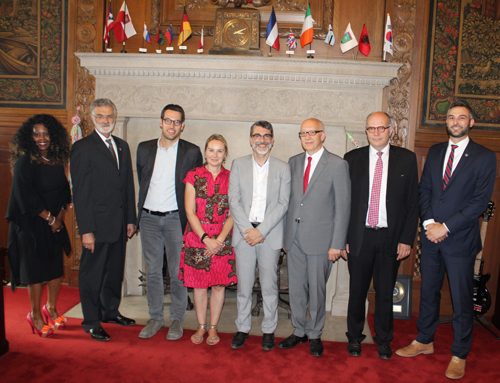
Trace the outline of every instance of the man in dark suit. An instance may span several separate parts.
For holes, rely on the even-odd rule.
[[[369,145],[346,153],[344,159],[348,162],[351,182],[351,213],[346,248],[350,280],[350,287],[347,322],[348,351],[351,356],[361,356],[361,343],[366,336],[362,334],[365,321],[365,305],[368,291],[372,277],[376,293],[375,318],[375,340],[378,346],[378,356],[383,359],[390,359],[392,355],[391,343],[393,336],[393,293],[400,261],[408,256],[415,238],[418,221],[418,170],[415,154],[409,150],[388,144],[393,131],[390,116],[383,112],[374,112],[366,118],[366,133]]]
[[[150,319],[145,327],[139,334],[139,338],[152,338],[164,325],[164,315],[163,308],[164,290],[163,277],[164,251],[166,251],[170,280],[171,305],[170,310],[171,325],[167,336],[167,340],[176,340],[181,338],[183,334],[182,322],[184,318],[188,300],[187,289],[179,278],[179,270],[184,231],[187,224],[187,219],[184,204],[185,185],[183,181],[188,171],[203,164],[200,147],[179,138],[185,127],[185,114],[183,108],[174,104],[168,104],[163,109],[159,120],[161,132],[160,138],[139,143],[137,151],[137,172],[139,184],[138,219],[138,229],[140,229],[143,254],[146,265],[147,277],[147,294]]]
[[[121,289],[123,277],[127,236],[131,238],[135,231],[136,217],[133,172],[129,147],[127,143],[119,138],[111,135],[116,122],[116,108],[113,102],[108,99],[96,99],[91,106],[91,115],[95,128],[94,133],[74,143],[71,154],[71,175],[73,186],[73,199],[76,217],[83,247],[82,251],[79,275],[79,286],[84,320],[81,324],[94,340],[105,341],[111,338],[102,328],[100,323],[114,323],[125,326],[133,325],[135,321],[121,315],[118,310],[121,299]]]
[[[289,162],[291,174],[291,193],[284,237],[288,260],[289,287],[292,323],[295,328],[293,334],[278,344],[278,348],[290,349],[309,340],[311,354],[318,357],[323,354],[323,346],[321,336],[325,321],[326,309],[326,283],[329,277],[332,265],[341,255],[341,250],[345,249],[350,207],[350,183],[347,162],[326,150],[322,145],[326,137],[323,123],[313,117],[302,123],[299,135],[304,152],[290,158]],[[309,321],[306,315],[309,307]]]
[[[473,307],[473,281],[475,257],[482,248],[480,234],[479,217],[486,209],[494,188],[496,174],[497,160],[494,152],[472,141],[469,137],[469,131],[474,125],[473,113],[469,105],[461,101],[457,101],[449,107],[446,122],[448,132],[450,137],[449,141],[432,146],[429,150],[419,186],[420,198],[420,214],[425,233],[422,237],[421,270],[422,275],[420,311],[417,326],[419,332],[417,338],[408,346],[395,352],[402,357],[411,357],[421,354],[430,354],[434,352],[433,343],[435,331],[439,322],[440,292],[446,270],[449,281],[454,313],[453,318],[454,340],[451,348],[452,358],[445,374],[449,379],[460,379],[465,373],[465,360],[471,348],[474,316]]]

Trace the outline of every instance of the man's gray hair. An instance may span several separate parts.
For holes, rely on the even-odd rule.
[[[116,120],[117,114],[117,110],[115,105],[110,99],[106,98],[100,98],[94,100],[91,105],[91,109],[90,111],[92,116],[95,108],[96,107],[106,107],[110,106],[113,107],[114,111],[114,117]]]
[[[250,130],[250,137],[253,133],[253,131],[254,127],[259,126],[270,131],[271,136],[273,136],[273,127],[271,123],[267,121],[263,120],[259,121],[258,121],[252,124]]]

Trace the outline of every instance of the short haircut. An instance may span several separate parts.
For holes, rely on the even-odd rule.
[[[388,119],[388,126],[390,127],[394,126],[392,124],[392,120],[391,116],[387,113],[382,111],[380,112],[376,111],[371,113],[367,116],[365,125],[367,125],[367,122],[370,117],[374,114],[377,113],[381,113],[385,114]]]
[[[178,112],[181,114],[181,122],[184,122],[185,120],[185,114],[184,110],[181,106],[174,104],[168,104],[162,110],[160,118],[162,119],[164,118],[164,114],[166,110],[170,110]]]
[[[271,136],[273,136],[273,127],[271,123],[267,121],[263,120],[259,121],[258,121],[252,124],[250,130],[250,137],[253,133],[253,131],[254,127],[259,126],[265,129],[270,131]]]
[[[474,115],[472,109],[469,104],[466,101],[458,99],[450,105],[447,112],[447,118],[452,108],[459,107],[463,107],[467,109],[469,113],[469,117],[470,119],[474,119]]]
[[[90,111],[92,116],[95,108],[96,107],[106,107],[110,106],[113,107],[114,111],[114,117],[116,120],[117,113],[117,109],[115,105],[110,99],[106,98],[100,98],[94,100],[91,105],[91,109]]]

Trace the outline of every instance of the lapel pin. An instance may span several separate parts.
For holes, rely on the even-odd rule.
[[[469,156],[467,152],[465,155],[465,157],[468,157]]]

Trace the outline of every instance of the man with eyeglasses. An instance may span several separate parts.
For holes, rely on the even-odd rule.
[[[385,112],[373,112],[366,119],[366,134],[369,145],[346,153],[344,159],[348,162],[351,182],[351,212],[346,249],[350,279],[347,323],[348,353],[352,356],[361,356],[365,315],[366,300],[372,277],[376,295],[374,322],[376,335],[374,339],[378,346],[378,357],[387,360],[393,356],[390,344],[393,338],[393,292],[401,259],[408,257],[415,238],[418,221],[418,173],[416,157],[414,153],[406,149],[391,145],[389,141],[393,131],[391,117]]]
[[[70,165],[73,188],[73,199],[78,227],[81,238],[82,250],[79,274],[79,287],[84,319],[82,325],[91,338],[100,341],[108,341],[110,337],[101,326],[101,322],[129,326],[135,324],[134,320],[121,315],[118,309],[120,305],[127,237],[131,238],[136,230],[136,218],[133,173],[129,146],[126,142],[111,134],[114,129],[116,120],[116,107],[110,99],[96,99],[91,106],[91,117],[96,129],[90,135],[76,142],[72,148]]]
[[[326,284],[333,264],[340,256],[345,247],[350,207],[350,183],[347,162],[326,150],[323,145],[326,135],[323,124],[319,119],[311,118],[302,123],[299,134],[300,141],[305,152],[290,158],[289,162],[291,173],[291,193],[285,232],[285,246],[287,253],[290,299],[292,323],[295,328],[292,334],[277,346],[283,349],[290,349],[309,340],[310,352],[313,356],[320,357],[324,351],[321,338],[326,312]],[[306,318],[309,304],[309,320]]]
[[[237,304],[238,316],[236,320],[237,331],[231,343],[233,349],[241,348],[248,337],[252,322],[251,317],[253,285],[254,287],[256,264],[259,269],[259,278],[263,300],[264,318],[261,326],[263,334],[262,345],[263,350],[271,350],[275,345],[274,333],[278,319],[278,301],[277,270],[280,253],[283,245],[284,217],[288,207],[290,188],[290,173],[288,164],[272,156],[271,151],[274,142],[273,127],[268,121],[258,121],[251,125],[249,142],[254,154],[235,159],[231,168],[228,193],[231,214],[234,220],[233,241],[236,256],[237,290]]]
[[[470,139],[469,133],[475,122],[471,108],[465,101],[457,100],[447,110],[446,125],[450,140],[432,146],[428,152],[419,187],[420,197],[420,213],[423,229],[422,235],[421,270],[422,275],[420,309],[417,324],[418,334],[411,344],[396,351],[397,355],[404,357],[414,357],[421,354],[432,354],[434,350],[434,335],[439,322],[440,300],[445,271],[448,277],[453,305],[453,322],[454,340],[451,347],[452,357],[444,375],[451,379],[461,379],[465,372],[466,359],[471,349],[474,318],[474,266],[477,254],[482,248],[479,218],[486,209],[494,189],[497,167],[497,158],[494,152]]]
[[[185,185],[183,181],[188,171],[203,164],[200,147],[180,138],[185,126],[185,113],[181,105],[169,104],[163,108],[159,120],[161,135],[159,139],[154,139],[140,143],[137,150],[137,173],[139,184],[138,219],[137,227],[140,231],[143,254],[146,266],[147,294],[150,319],[139,335],[140,338],[150,338],[164,327],[164,312],[163,308],[164,290],[163,276],[164,252],[166,252],[170,282],[170,292],[171,296],[170,317],[171,324],[167,336],[167,340],[177,340],[183,336],[183,321],[188,302],[187,289],[179,278],[179,270],[183,236],[187,223],[184,201]]]

